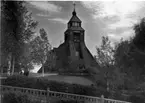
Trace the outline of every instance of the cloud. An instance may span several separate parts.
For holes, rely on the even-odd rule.
[[[109,17],[118,16],[120,17],[126,15],[137,12],[137,10],[138,10],[144,6],[142,2],[128,1],[124,1],[118,0],[116,1],[86,1],[82,2],[83,6],[89,9],[91,9],[91,10],[93,13],[94,18],[101,17]]]
[[[129,31],[133,29],[134,28],[126,27],[122,27],[120,28],[112,29],[108,29],[108,32],[111,33],[120,34],[126,31]]]
[[[135,34],[134,33],[134,32],[131,28],[130,30],[122,32],[117,34],[118,33],[108,33],[107,36],[113,41],[119,41],[122,37],[124,39],[128,39]]]
[[[122,36],[118,35],[112,33],[109,33],[107,36],[112,40],[120,40],[122,38],[120,37]]]
[[[54,18],[52,19],[48,19],[48,20],[61,23],[66,24],[67,24],[68,20],[66,19],[58,18]]]
[[[124,28],[129,28],[133,26],[133,25],[137,23],[137,20],[136,19],[128,18],[121,18],[121,19],[114,23],[110,23],[108,26],[109,29]]]
[[[62,8],[57,5],[54,4],[47,1],[33,1],[29,2],[33,7],[39,10],[49,12],[60,12]]]
[[[128,0],[126,1],[119,0],[115,0],[113,1],[81,1],[82,5],[91,11],[92,18],[96,20],[101,20],[106,25],[105,28],[103,28],[109,37],[115,40],[115,39],[117,40],[123,37],[124,39],[128,38],[128,37],[133,35],[133,31],[132,29],[133,25],[137,23],[139,19],[145,16],[144,14],[143,16],[143,11],[145,8],[145,2],[143,1],[132,1]]]
[[[49,17],[51,15],[47,13],[39,13],[35,15],[38,15],[36,16],[45,17]]]

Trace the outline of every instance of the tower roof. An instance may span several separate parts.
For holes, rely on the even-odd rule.
[[[73,15],[70,20],[69,22],[81,22],[81,21],[77,16],[77,15]],[[74,12],[72,13],[74,14]]]
[[[81,21],[77,16],[77,14],[75,10],[75,3],[74,5],[74,11],[73,9],[71,20],[70,18],[69,22],[81,22]]]

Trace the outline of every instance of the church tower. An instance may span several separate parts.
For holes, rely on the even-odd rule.
[[[84,41],[84,30],[81,26],[82,21],[78,18],[76,13],[75,8],[73,12],[72,11],[72,16],[67,25],[67,30],[65,32],[65,41],[69,41],[80,42]]]
[[[98,73],[98,70],[99,66],[96,62],[94,58],[88,49],[85,44],[84,35],[85,37],[85,31],[82,27],[82,22],[78,17],[75,8],[75,3],[74,5],[74,9],[72,13],[72,17],[71,18],[67,24],[67,28],[65,32],[64,33],[64,43],[60,44],[61,45],[57,48],[53,49],[53,51],[56,55],[57,59],[56,58],[55,70],[60,72],[63,73],[81,74],[86,73],[84,74],[89,73],[89,74],[96,73],[94,74]],[[44,66],[44,67],[46,70],[45,71],[49,70],[48,64],[50,63],[48,62],[46,62]]]
[[[75,3],[74,5],[74,11],[72,12],[72,16],[67,25],[67,29],[64,34],[65,34],[64,39],[65,43],[69,43],[71,47],[70,46],[70,50],[69,57],[70,55],[73,60],[83,59],[83,56],[81,52],[81,43],[84,43],[84,33],[85,31],[81,26],[82,21],[79,19],[75,10]]]

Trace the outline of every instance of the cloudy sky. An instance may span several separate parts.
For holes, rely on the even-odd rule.
[[[110,40],[113,42],[119,41],[123,36],[124,39],[128,39],[129,37],[134,35],[132,28],[135,23],[139,22],[139,20],[143,17],[145,17],[145,1],[132,1],[128,0],[124,1],[120,0],[115,0],[113,1],[76,1],[76,11],[78,16],[82,21],[82,26],[85,30],[85,38],[86,44],[89,49],[93,54],[93,55],[96,54],[95,50],[95,46],[100,44],[101,42],[101,37],[104,36],[109,36]],[[67,28],[67,23],[70,19],[72,15],[73,7],[73,1],[34,1],[30,2],[30,0],[27,5],[28,9],[32,12],[34,19],[38,21],[39,23],[37,30],[37,33],[39,33],[39,28],[43,28],[47,31],[49,40],[53,47],[58,47],[64,40],[64,32]]]

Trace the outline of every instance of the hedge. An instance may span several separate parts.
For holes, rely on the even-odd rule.
[[[3,83],[1,84],[6,85],[19,87],[30,88],[38,89],[47,90],[48,86],[51,91],[63,92],[77,94],[84,95],[95,96],[99,96],[99,98],[102,94],[106,97],[108,97],[109,93],[105,90],[102,88],[96,88],[92,86],[87,86],[76,84],[71,84],[63,82],[52,81],[48,80],[45,78],[37,78],[29,77],[21,75],[14,75],[9,77],[5,80],[1,82]]]
[[[1,101],[3,102],[1,103],[41,103],[38,101],[31,101],[29,100],[27,95],[23,95],[19,94],[18,95],[10,92],[5,94],[4,95],[4,96]]]

